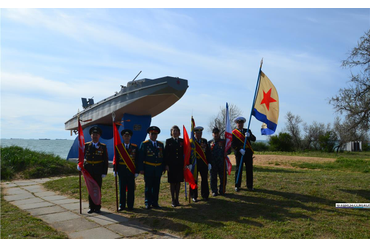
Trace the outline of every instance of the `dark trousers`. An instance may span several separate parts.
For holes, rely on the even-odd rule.
[[[224,162],[217,164],[212,164],[212,167],[210,171],[210,181],[212,193],[218,194],[224,194],[224,186],[226,187],[227,180],[226,173],[226,167],[224,166]],[[218,192],[217,190],[217,179],[219,176],[220,184]],[[224,180],[225,178],[225,182]]]
[[[208,175],[208,166],[202,163],[197,165],[197,170],[201,177],[201,194],[202,198],[207,199],[208,199],[209,195]],[[190,196],[193,198],[197,199],[198,197],[198,190],[196,189],[190,189]],[[198,177],[198,173],[197,176],[195,177]],[[196,183],[198,184],[197,180]]]
[[[243,161],[241,167],[240,166],[241,154],[236,155],[236,162],[235,181],[235,187],[241,187],[242,179],[243,167],[245,163],[246,169],[246,185],[248,189],[252,189],[253,187],[253,159],[251,154],[246,153],[243,158]],[[241,170],[239,176],[239,182],[238,179],[239,167]]]
[[[150,205],[157,206],[158,206],[158,200],[159,196],[160,184],[161,176],[148,175],[144,175],[145,185],[145,205],[152,206]]]
[[[134,203],[134,196],[135,184],[135,180],[134,175],[132,176],[126,176],[120,175],[120,172],[118,172],[119,177],[119,181],[120,201],[120,208],[122,209],[126,207],[126,202],[127,204],[127,208],[132,209],[133,209]],[[126,195],[126,187],[127,189],[127,198]]]
[[[173,206],[174,205],[179,205],[179,195],[181,183],[179,182],[177,183],[170,183],[170,189],[172,201]]]
[[[101,191],[102,183],[102,179],[101,174],[90,174],[92,177],[97,183]],[[100,210],[101,206],[102,205],[98,205],[94,204],[93,200],[91,199],[90,194],[88,198],[89,200],[89,208],[95,210]]]

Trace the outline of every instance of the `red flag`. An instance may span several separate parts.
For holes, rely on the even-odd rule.
[[[231,146],[232,138],[232,134],[230,122],[229,115],[228,103],[226,103],[226,122],[225,127],[226,125],[225,134],[225,138],[226,142],[225,147],[225,152],[224,154],[226,161],[228,173],[229,176],[231,173],[232,165],[227,155],[227,152]]]
[[[128,151],[124,146],[121,141],[118,131],[115,124],[113,122],[113,127],[114,147],[114,151],[113,166],[114,164],[116,169],[119,164],[120,158],[125,162],[128,169],[134,174],[135,174],[135,171],[136,167],[133,160],[132,160]],[[116,154],[117,152],[117,156]]]
[[[99,205],[101,204],[101,193],[100,188],[96,181],[92,178],[88,171],[83,167],[84,159],[84,154],[85,144],[83,132],[81,125],[79,120],[78,119],[78,124],[79,144],[79,162],[78,164],[81,169],[88,191],[89,194],[94,203],[94,204]]]
[[[114,152],[113,165],[118,165],[119,163],[119,155],[116,156],[116,154],[115,150],[117,145],[121,144],[121,139],[117,129],[116,125],[113,120],[113,130],[114,146]]]
[[[191,189],[196,189],[197,187],[193,176],[190,170],[186,167],[185,166],[189,165],[189,161],[191,150],[190,142],[189,137],[186,130],[185,126],[183,126],[184,140],[184,175],[185,181],[189,183],[191,187]]]
[[[81,169],[83,169],[84,158],[84,154],[85,142],[82,128],[79,119],[78,121],[78,126],[79,142],[79,160],[78,164]]]

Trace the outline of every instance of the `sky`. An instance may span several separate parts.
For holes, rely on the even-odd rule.
[[[341,68],[341,62],[346,59],[359,40],[370,27],[370,8],[163,8],[29,8],[25,9],[11,8],[1,8],[1,138],[50,139],[75,139],[63,126],[81,107],[81,97],[94,97],[95,102],[112,95],[141,71],[137,79],[146,78],[153,79],[165,76],[179,77],[188,80],[189,87],[183,97],[171,107],[152,119],[152,125],[158,126],[163,131],[157,138],[163,140],[169,137],[172,125],[184,126],[190,131],[190,119],[193,114],[196,125],[206,127],[202,136],[209,140],[212,136],[208,124],[227,103],[237,105],[248,122],[260,64],[263,57],[262,70],[274,84],[279,94],[280,114],[276,134],[280,133],[285,128],[287,111],[300,116],[305,123],[311,124],[315,121],[322,123],[332,123],[337,115],[328,100],[338,93],[339,88],[347,87],[352,70]],[[261,122],[252,117],[250,127],[258,140],[268,140],[260,132]]]

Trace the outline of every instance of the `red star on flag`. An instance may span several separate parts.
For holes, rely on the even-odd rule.
[[[268,111],[269,109],[269,107],[270,103],[274,102],[278,102],[276,100],[271,97],[271,89],[272,91],[271,87],[270,89],[266,94],[263,90],[264,97],[263,95],[263,99],[260,104],[265,104],[267,108]]]

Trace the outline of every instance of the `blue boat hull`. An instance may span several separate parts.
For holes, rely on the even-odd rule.
[[[140,146],[141,142],[145,140],[147,133],[147,129],[150,125],[151,121],[151,116],[137,116],[130,114],[124,114],[122,118],[121,125],[118,130],[120,134],[123,129],[129,129],[133,131],[133,135],[131,139],[131,143],[138,144],[136,145]],[[89,126],[84,129],[83,130],[85,142],[91,141],[91,137],[89,133],[90,128],[94,126],[99,126],[102,130],[102,134],[100,138],[100,142],[106,144],[107,146],[109,161],[113,161],[114,153],[113,126],[109,125],[97,124],[98,125]],[[79,141],[77,136],[68,154],[67,159],[68,160],[78,159],[78,151]],[[121,140],[123,142],[122,137]]]

